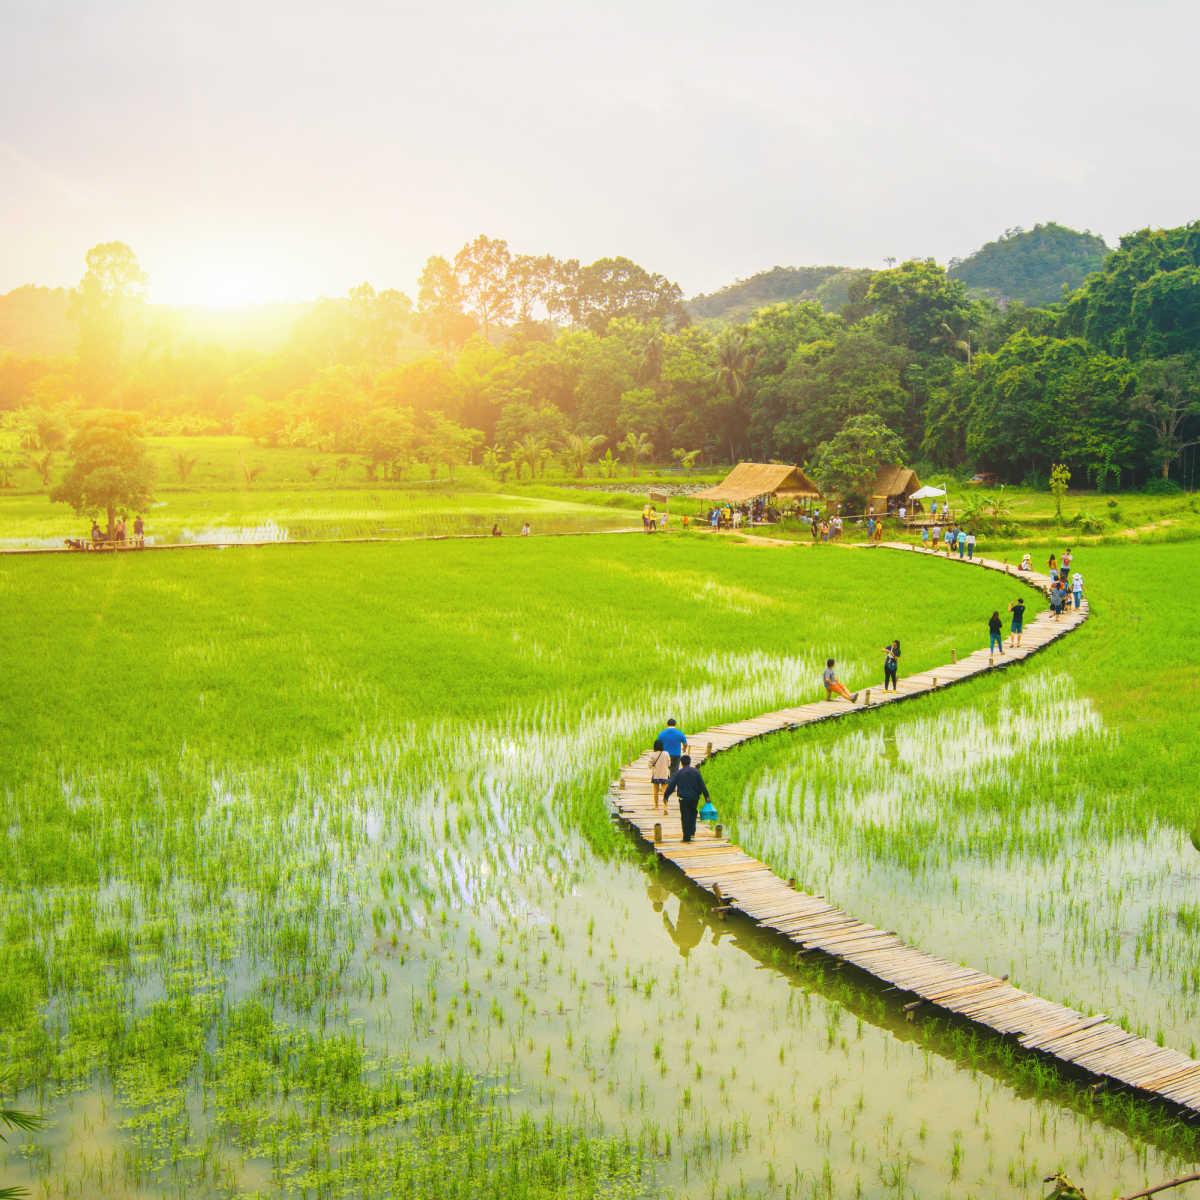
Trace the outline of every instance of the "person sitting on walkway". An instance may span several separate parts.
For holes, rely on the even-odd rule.
[[[1030,572],[1033,570],[1032,565],[1031,553],[1027,551],[1024,555],[1018,569],[1023,572]]]
[[[897,680],[898,662],[901,652],[899,638],[883,648],[885,656],[884,665],[884,691],[889,690],[889,683],[892,691],[897,691]]]
[[[502,536],[502,532],[498,524],[499,523],[495,523],[491,531],[491,536],[496,537]]]
[[[1019,647],[1021,642],[1025,609],[1024,599],[1018,597],[1016,601],[1008,606],[1011,614],[1010,637],[1010,647]]]
[[[104,536],[95,518],[92,524],[91,537],[93,544],[99,544],[104,541]]]
[[[674,791],[678,796],[683,842],[690,842],[694,837],[700,798],[710,799],[709,792],[699,771],[691,766],[691,757],[685,754],[681,757],[679,769],[674,773],[668,783],[664,797],[664,805]]]
[[[858,692],[850,693],[843,683],[837,680],[834,666],[836,661],[830,657],[823,673],[823,681],[827,696],[827,700],[831,700],[835,693],[853,703],[857,701]]]
[[[670,770],[673,775],[679,768],[682,755],[687,746],[687,737],[677,726],[675,718],[668,719],[666,727],[657,735],[657,739],[670,757]]]
[[[989,654],[998,650],[1002,655],[1004,652],[1002,626],[1002,622],[997,609],[991,616],[988,623],[989,633]]]

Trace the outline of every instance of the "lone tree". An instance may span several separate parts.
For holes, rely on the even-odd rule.
[[[811,473],[825,495],[840,495],[854,502],[863,503],[880,468],[899,464],[903,458],[904,447],[901,437],[875,416],[863,415],[849,419],[834,437],[818,446]]]
[[[146,507],[152,496],[153,473],[140,431],[141,419],[137,414],[109,411],[90,415],[72,439],[67,450],[72,463],[66,476],[50,493],[51,500],[70,504],[78,514],[94,517],[103,511],[107,518],[107,533],[111,536],[117,511],[139,510]]]
[[[1072,474],[1066,464],[1053,464],[1050,474],[1049,488],[1055,499],[1056,511],[1056,519],[1062,522],[1062,506]]]

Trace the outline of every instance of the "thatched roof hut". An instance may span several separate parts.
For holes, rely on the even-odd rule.
[[[880,469],[871,488],[869,503],[874,506],[876,512],[886,512],[890,503],[896,507],[905,506],[911,509],[914,505],[907,498],[922,486],[914,470],[899,466],[888,466]]]
[[[742,462],[737,465],[721,483],[692,494],[700,499],[741,503],[763,496],[774,494],[782,498],[818,498],[821,493],[816,484],[797,466],[784,464],[769,464]]]

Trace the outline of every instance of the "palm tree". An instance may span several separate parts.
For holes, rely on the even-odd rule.
[[[688,473],[690,475],[693,468],[700,453],[699,450],[686,451],[681,448],[672,451],[672,455]]]
[[[743,394],[748,376],[753,364],[753,354],[749,346],[745,327],[733,326],[723,330],[715,341],[716,363],[712,378],[731,396],[736,399]]]
[[[1004,485],[1001,485],[998,493],[988,498],[987,507],[992,520],[992,532],[998,531],[1001,525],[1011,520],[1013,511],[1011,505],[1006,501]]]
[[[976,492],[968,495],[958,511],[958,524],[968,524],[971,531],[977,533],[979,521],[987,510],[990,498],[982,494]]]
[[[630,431],[618,445],[618,449],[626,452],[628,461],[631,469],[631,474],[636,472],[638,462],[641,458],[648,457],[652,450],[652,444],[646,433]]]
[[[542,435],[527,433],[513,446],[513,460],[516,465],[519,479],[521,468],[525,465],[529,465],[531,482],[536,476],[539,469],[544,463],[550,452]]]
[[[933,336],[930,340],[930,344],[940,344],[950,353],[957,351],[964,353],[969,371],[972,365],[972,351],[970,341],[971,330],[965,329],[960,333],[956,333],[946,322],[941,322],[940,327],[942,332]]]
[[[45,1124],[44,1118],[22,1110],[0,1107],[0,1124],[8,1128],[26,1132],[34,1132],[43,1128]],[[0,1188],[0,1200],[16,1200],[29,1194],[26,1188],[5,1186]],[[9,1084],[8,1076],[0,1077],[0,1084]],[[1,1134],[0,1141],[8,1141]]]
[[[566,438],[564,457],[573,468],[576,479],[583,477],[586,464],[591,460],[593,454],[605,440],[604,436],[599,434],[591,436],[572,434]]]

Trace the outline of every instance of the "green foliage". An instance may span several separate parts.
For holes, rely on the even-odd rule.
[[[137,414],[114,412],[99,412],[88,417],[69,443],[70,467],[65,477],[51,492],[51,500],[69,504],[79,514],[90,516],[105,512],[110,533],[117,513],[145,509],[152,497],[153,472],[147,458],[144,439],[141,435],[142,418]]]
[[[1137,380],[1129,363],[1087,346],[1082,340],[1036,337],[1022,331],[1011,338],[995,353],[979,355],[974,362],[974,382],[966,418],[966,448],[968,456],[984,469],[1016,474],[1047,471],[1052,461],[1064,462],[1088,476],[1098,464],[1109,463],[1125,470],[1137,462],[1143,446],[1143,434],[1130,408]]]
[[[1062,299],[1064,289],[1075,290],[1089,274],[1100,267],[1109,253],[1109,248],[1101,237],[1050,222],[1026,231],[1018,227],[1007,231],[1000,239],[986,244],[963,260],[950,262],[948,275],[964,284],[969,293],[1006,301],[1017,301],[1027,305],[1048,305]]]
[[[1170,468],[1184,449],[1200,442],[1200,364],[1200,351],[1165,359],[1147,361],[1138,366],[1139,391],[1135,401],[1145,415],[1156,441],[1153,452],[1161,466],[1161,479],[1167,480]]]
[[[1056,518],[1062,520],[1062,504],[1065,497],[1071,476],[1071,472],[1065,464],[1053,464],[1050,471],[1049,484],[1050,490],[1055,499]]]
[[[507,463],[514,445],[532,436],[553,454],[565,453],[569,437],[598,438],[613,448],[632,431],[649,438],[651,462],[683,450],[711,463],[758,457],[802,462],[855,416],[873,415],[902,437],[908,460],[919,454],[943,467],[984,469],[1010,480],[1036,477],[1058,460],[1100,489],[1140,483],[1149,473],[1178,471],[1182,452],[1200,436],[1193,363],[1200,360],[1200,234],[1188,228],[1131,235],[1059,312],[1010,303],[1005,308],[969,297],[961,280],[931,260],[911,261],[884,271],[793,276],[781,269],[736,286],[757,305],[745,324],[687,328],[676,285],[622,257],[580,262],[512,253],[504,240],[480,236],[454,254],[427,259],[416,312],[403,294],[362,283],[343,298],[282,310],[243,344],[227,329],[210,344],[197,317],[146,305],[138,296],[142,277],[129,247],[98,247],[76,305],[88,328],[108,330],[75,360],[0,358],[0,409],[19,414],[21,451],[56,451],[89,396],[112,395],[112,404],[143,414],[152,433],[243,433],[267,447],[357,458],[372,478],[395,483],[419,461],[434,478],[491,448]],[[1079,239],[1054,225],[998,243],[1009,256]],[[812,285],[814,300],[780,300],[797,280]],[[26,457],[4,457],[9,482],[26,474]]]
[[[730,322],[745,322],[762,308],[783,302],[790,303],[817,301],[827,312],[837,312],[845,301],[838,292],[839,282],[843,292],[846,287],[845,276],[852,273],[845,268],[829,266],[796,268],[776,266],[707,295],[701,294],[687,302],[687,310],[695,319],[715,319]]]
[[[864,416],[849,419],[839,432],[818,447],[810,472],[825,494],[835,494],[861,504],[867,497],[872,482],[881,467],[899,464],[903,459],[903,446],[900,437],[877,418]]]
[[[1174,229],[1141,231],[1121,237],[1120,245],[1067,301],[1064,319],[1068,329],[1113,354],[1133,358],[1160,358],[1200,349],[1200,220]]]
[[[865,299],[875,322],[889,341],[919,354],[928,353],[931,346],[942,346],[943,350],[955,348],[943,344],[946,327],[958,331],[967,324],[971,316],[971,308],[962,283],[948,278],[944,269],[931,259],[906,262],[898,267],[872,275]],[[952,340],[956,342],[959,336],[956,332]]]
[[[1142,490],[1149,495],[1162,495],[1166,496],[1179,494],[1183,490],[1177,482],[1168,478],[1156,477],[1150,477],[1145,484]]]

